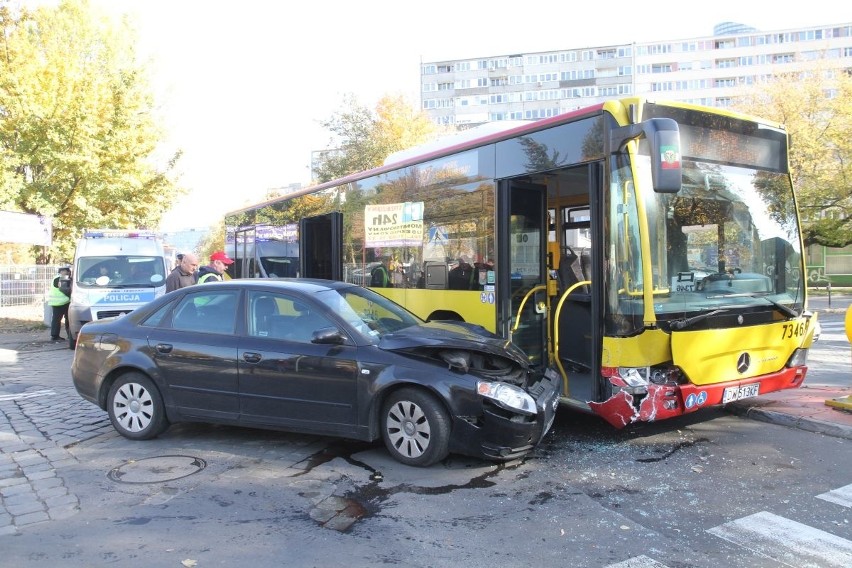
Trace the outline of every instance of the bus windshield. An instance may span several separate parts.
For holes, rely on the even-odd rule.
[[[659,277],[654,283],[655,309],[658,315],[718,308],[731,305],[766,305],[768,300],[788,305],[799,313],[804,298],[803,283],[800,272],[799,231],[790,183],[787,175],[734,166],[684,161],[684,188],[677,194],[649,194],[647,207],[651,250],[651,263]]]
[[[651,163],[641,144],[639,155],[634,156],[632,172],[623,158],[616,161],[610,198],[612,211],[618,211],[609,237],[615,256],[610,280],[618,285],[608,292],[610,312],[627,316],[627,320],[614,318],[622,323],[621,334],[638,330],[648,318],[640,305],[646,292],[652,293],[655,316],[663,320],[681,318],[686,314],[735,309],[780,310],[788,317],[798,315],[803,310],[804,296],[799,229],[792,186],[786,167],[786,156],[781,150],[781,134],[770,129],[747,131],[753,123],[733,121],[727,124],[695,124],[706,118],[699,113],[684,110],[680,116],[682,145],[682,189],[677,193],[657,193],[651,190]],[[648,262],[643,264],[640,232],[647,230]],[[644,216],[647,223],[643,228],[638,220]],[[633,321],[625,329],[623,321]],[[644,285],[650,276],[651,286]]]

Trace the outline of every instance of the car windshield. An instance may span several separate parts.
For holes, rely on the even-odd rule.
[[[354,287],[323,291],[317,294],[316,298],[345,320],[365,339],[371,342],[375,342],[387,334],[412,326],[425,323],[416,316],[390,300],[365,288],[352,286]]]
[[[153,256],[132,256],[117,255],[113,256],[101,256],[83,257],[78,260],[76,285],[82,288],[115,287],[157,287],[163,285],[166,278],[164,265],[161,257]]]

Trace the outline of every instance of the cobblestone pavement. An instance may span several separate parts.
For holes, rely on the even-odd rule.
[[[0,343],[0,535],[14,534],[23,527],[48,520],[66,518],[76,513],[79,507],[78,497],[70,491],[62,471],[78,462],[67,449],[82,441],[107,433],[114,433],[106,412],[79,397],[71,383],[69,369],[73,353],[64,342],[51,342],[44,330],[28,333],[4,335]]]
[[[83,510],[86,502],[96,510],[102,503],[98,495],[99,487],[106,499],[128,498],[125,506],[142,503],[148,506],[170,500],[179,492],[189,492],[202,481],[197,476],[187,477],[183,489],[170,488],[148,495],[148,486],[128,479],[142,475],[146,484],[166,472],[171,481],[205,468],[209,480],[217,476],[232,478],[238,474],[246,482],[293,478],[293,485],[302,489],[311,486],[307,514],[321,525],[343,531],[359,517],[349,514],[349,502],[333,495],[338,484],[329,482],[329,473],[319,473],[314,480],[303,476],[315,465],[311,459],[328,447],[328,439],[321,437],[239,429],[230,430],[223,436],[214,427],[188,424],[173,428],[183,450],[175,448],[169,435],[137,447],[133,458],[116,468],[116,456],[127,455],[128,443],[113,428],[106,412],[79,396],[71,382],[70,370],[73,354],[65,341],[51,342],[46,330],[17,331],[10,334],[3,329],[0,333],[0,536],[22,534],[26,528],[52,520],[67,519]],[[198,445],[207,448],[205,455],[214,460],[198,468],[199,458],[175,455],[194,445],[192,438],[202,438]],[[124,486],[119,494],[104,492],[99,472],[107,472]],[[390,459],[379,449],[380,461]],[[350,447],[361,448],[361,444],[348,443]],[[388,463],[390,471],[399,466]]]

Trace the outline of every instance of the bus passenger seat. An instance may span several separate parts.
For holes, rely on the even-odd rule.
[[[563,293],[569,288],[575,284],[586,279],[583,271],[581,258],[571,247],[566,247],[567,252],[564,252],[560,260],[558,271],[558,275],[561,287],[561,293]],[[584,286],[579,291],[584,291]]]

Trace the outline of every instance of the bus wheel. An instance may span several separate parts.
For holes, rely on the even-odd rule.
[[[448,454],[450,427],[450,421],[446,411],[435,397],[421,390],[406,388],[392,393],[383,406],[381,428],[385,445],[393,457],[403,464],[422,467],[429,466],[445,458]]]

